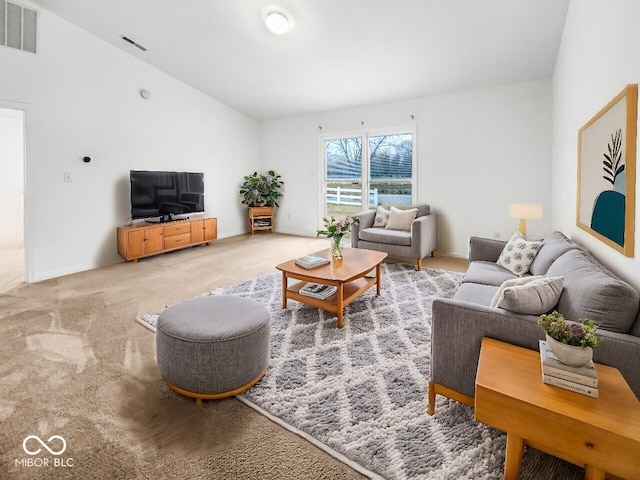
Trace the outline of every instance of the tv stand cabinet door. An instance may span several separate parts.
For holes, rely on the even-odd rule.
[[[161,252],[163,249],[163,231],[162,227],[157,227],[155,228],[145,228],[130,230],[127,236],[127,252],[126,256],[127,260],[135,260],[139,258]]]
[[[191,231],[191,243],[196,244],[204,242],[204,233],[205,235],[204,226],[204,220],[193,220],[190,227]]]
[[[203,220],[204,224],[204,241],[208,243],[212,241],[217,239],[217,218],[209,218]]]
[[[164,247],[163,244],[163,229],[159,227],[158,228],[146,229],[145,232],[146,236],[145,241],[145,255],[153,254],[162,252]]]

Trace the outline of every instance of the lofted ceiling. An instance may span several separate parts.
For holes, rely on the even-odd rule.
[[[265,120],[531,80],[551,78],[570,0],[188,0],[31,0],[34,4],[72,23],[212,97],[258,120]],[[286,35],[276,36],[267,31],[262,19],[262,10],[267,4],[285,8],[294,17],[295,27]],[[145,47],[144,51],[122,40],[122,34]]]

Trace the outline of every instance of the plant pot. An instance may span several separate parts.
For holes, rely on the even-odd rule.
[[[591,347],[574,346],[565,344],[554,339],[547,334],[546,339],[548,345],[558,360],[568,366],[577,367],[587,365],[592,361],[593,351]]]

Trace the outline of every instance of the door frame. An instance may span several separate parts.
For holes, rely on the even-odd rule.
[[[24,279],[25,283],[33,283],[35,276],[31,259],[31,248],[32,243],[29,234],[30,230],[29,225],[29,214],[28,216],[29,205],[27,200],[29,191],[28,186],[28,171],[27,152],[30,112],[30,106],[27,104],[0,100],[0,108],[11,110],[18,110],[23,112],[22,122],[23,124],[23,147],[22,151],[23,181],[23,232],[24,268]]]

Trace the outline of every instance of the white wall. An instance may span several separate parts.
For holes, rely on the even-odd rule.
[[[259,127],[256,121],[220,103],[57,17],[39,9],[38,26],[38,53],[34,55],[0,46],[0,100],[22,105],[27,109],[26,150],[26,212],[28,280],[35,281],[118,262],[115,229],[129,218],[129,197],[128,174],[130,169],[202,170],[205,174],[205,205],[208,215],[218,216],[219,237],[230,236],[247,230],[238,199],[238,187],[243,175],[258,163]],[[142,87],[151,92],[151,100],[143,100],[138,93]],[[72,183],[63,182],[63,172],[71,172]],[[81,162],[85,154],[93,159],[89,164]]]
[[[24,139],[23,132],[24,114],[23,110],[17,110],[0,108],[0,217],[2,224],[0,231],[0,245],[15,247],[22,247],[24,231],[23,221],[24,211]]]
[[[469,236],[476,235],[493,237],[496,232],[505,240],[517,228],[518,220],[509,218],[506,211],[509,203],[539,203],[543,205],[544,219],[528,221],[528,231],[531,237],[540,237],[550,233],[551,161],[551,81],[535,81],[472,91],[264,122],[262,126],[262,160],[264,169],[272,168],[281,173],[286,184],[276,222],[276,231],[313,236],[318,226],[323,171],[320,166],[320,135],[416,124],[417,131],[418,174],[417,197],[419,202],[429,203],[438,214],[438,252],[467,256]]]
[[[554,228],[563,231],[574,240],[585,247],[604,264],[638,288],[640,288],[640,210],[636,203],[635,258],[627,258],[576,226],[577,164],[577,132],[587,121],[629,84],[640,83],[640,64],[638,60],[640,41],[640,3],[635,0],[612,0],[605,2],[594,0],[571,1],[553,79],[553,196]],[[636,193],[640,187],[640,181],[636,180]]]

